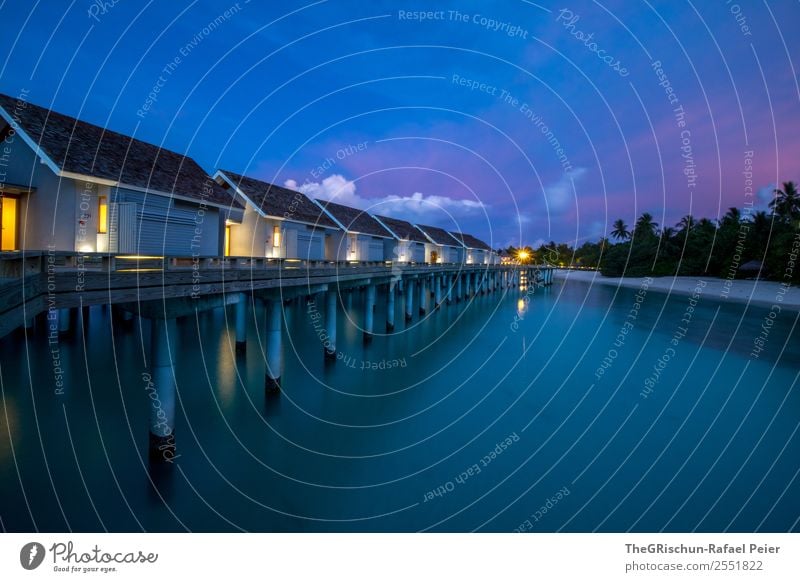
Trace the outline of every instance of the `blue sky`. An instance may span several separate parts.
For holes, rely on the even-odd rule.
[[[203,1],[180,3],[118,1],[114,2],[3,2],[0,11],[6,32],[1,41],[0,91],[13,95],[27,89],[28,100],[193,156],[209,171],[226,168],[375,211],[473,233],[498,246],[544,240],[577,243],[603,235],[617,217],[630,222],[647,210],[662,224],[671,225],[687,213],[713,218],[752,199],[763,208],[774,183],[800,179],[800,96],[798,74],[800,4],[796,2],[613,2],[535,3],[519,0],[500,2],[261,2]],[[745,195],[744,157],[752,150],[754,197]],[[413,13],[436,10],[421,22]]]

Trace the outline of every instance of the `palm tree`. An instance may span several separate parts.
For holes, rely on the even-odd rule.
[[[783,183],[783,189],[776,189],[772,192],[777,196],[770,202],[769,206],[777,217],[786,222],[793,222],[800,219],[800,195],[797,190],[796,185],[791,181]]]
[[[741,224],[741,212],[738,208],[734,207],[730,207],[727,213],[725,214],[720,222],[720,226],[726,225],[737,227]]]
[[[668,242],[676,233],[675,229],[674,229],[670,227],[664,227],[661,233],[661,237],[663,242]]]
[[[655,235],[657,231],[658,223],[654,222],[653,217],[650,213],[645,212],[637,219],[634,230],[634,234],[646,234]]]
[[[695,220],[693,216],[689,214],[684,217],[675,225],[684,231],[689,231],[693,228],[695,224]]]
[[[715,222],[707,218],[701,218],[697,223],[696,227],[698,230],[711,232],[716,230]]]
[[[761,233],[768,233],[771,228],[771,223],[769,215],[764,211],[758,211],[753,214],[752,219],[752,227],[753,231]]]
[[[623,219],[619,218],[613,224],[613,229],[609,235],[617,240],[625,241],[631,237],[631,233],[628,228]]]
[[[772,221],[772,217],[764,211],[757,211],[752,216],[750,230],[750,237],[755,251],[759,256],[763,256],[773,227]]]

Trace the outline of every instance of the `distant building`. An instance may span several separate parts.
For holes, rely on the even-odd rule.
[[[0,95],[0,211],[2,223],[2,250],[47,250],[198,256],[220,255],[223,251],[225,219],[243,212],[198,164],[188,157],[104,128],[4,95]]]
[[[392,260],[393,256],[392,250],[394,237],[390,231],[371,215],[365,211],[325,200],[315,200],[315,203],[342,229],[333,236],[332,242],[335,259],[341,261],[381,261]]]
[[[425,246],[425,262],[433,264],[444,263],[462,263],[464,259],[464,254],[465,250],[464,245],[446,230],[436,227],[416,224],[416,226],[425,236],[428,240]]]
[[[511,264],[515,263],[516,261],[513,256],[509,254],[506,250],[501,250],[497,255],[497,259],[499,263],[504,265]]]
[[[495,264],[498,260],[496,253],[486,243],[475,237],[469,234],[460,232],[449,232],[455,239],[462,244],[465,250],[465,263],[470,264]]]
[[[315,260],[335,260],[335,250],[333,238],[341,232],[337,224],[310,199],[302,193],[238,174],[227,170],[218,170],[213,178],[227,191],[229,196],[244,205],[244,212],[240,221],[230,220],[226,226],[226,255]]]
[[[401,263],[425,263],[425,245],[430,243],[429,239],[417,228],[409,222],[403,220],[377,215],[372,216],[393,234],[394,239],[387,257],[391,257],[391,260]]]

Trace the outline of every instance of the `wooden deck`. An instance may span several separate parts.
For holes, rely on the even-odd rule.
[[[0,338],[46,310],[103,304],[138,303],[182,298],[197,299],[236,293],[275,290],[301,292],[304,288],[313,293],[323,285],[354,286],[369,283],[383,284],[392,279],[409,279],[440,273],[482,273],[515,269],[509,265],[415,264],[384,262],[342,262],[240,257],[153,257],[44,251],[5,253],[0,254]]]

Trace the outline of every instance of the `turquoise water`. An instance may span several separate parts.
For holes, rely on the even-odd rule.
[[[149,347],[148,323],[131,327],[111,322],[108,309],[93,306],[80,329],[57,344],[64,375],[64,394],[56,394],[51,352],[43,326],[26,343],[22,331],[1,340],[0,372],[4,405],[0,419],[0,518],[7,531],[240,531],[755,531],[797,530],[800,513],[800,398],[796,385],[800,362],[796,314],[724,305],[702,295],[685,325],[689,299],[648,292],[635,310],[637,291],[556,281],[551,288],[482,297],[417,317],[406,330],[397,300],[396,332],[363,345],[360,330],[363,295],[355,294],[347,317],[338,316],[340,361],[327,365],[305,300],[287,306],[282,394],[264,400],[263,311],[250,317],[248,354],[236,356],[226,321],[233,325],[233,307],[180,320],[174,347],[178,386],[177,455],[175,464],[151,467],[147,460],[147,398],[142,355]],[[772,320],[762,353],[750,355],[765,318]],[[382,330],[385,306],[379,292],[375,323]]]

